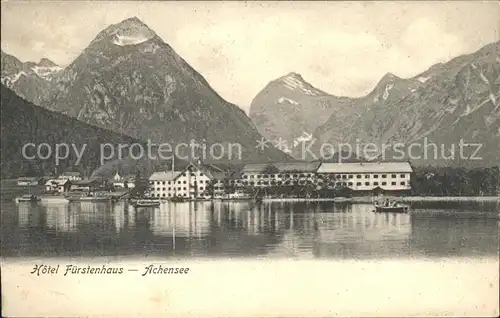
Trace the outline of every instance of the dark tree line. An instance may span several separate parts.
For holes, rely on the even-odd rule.
[[[500,170],[498,166],[486,168],[477,168],[471,169],[447,167],[417,167],[412,177],[412,190],[414,195],[452,196],[480,196],[497,195],[500,190]]]

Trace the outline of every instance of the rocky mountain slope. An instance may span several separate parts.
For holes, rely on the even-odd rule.
[[[110,26],[98,34],[85,50],[67,67],[51,79],[55,89],[40,105],[62,113],[87,123],[113,130],[143,140],[150,140],[155,143],[168,143],[173,146],[194,140],[198,143],[205,143],[208,149],[215,143],[223,144],[225,153],[223,158],[229,159],[229,144],[239,143],[242,147],[242,157],[238,158],[236,150],[231,159],[246,161],[282,160],[289,157],[274,147],[261,151],[255,147],[261,136],[250,120],[241,109],[220,97],[210,86],[207,81],[184,60],[167,44],[140,20],[134,17]],[[220,155],[219,147],[214,152],[216,157]]]
[[[303,79],[301,75],[293,72],[272,81],[252,100],[249,116],[258,129],[260,133],[270,140],[274,141],[282,139],[283,150],[291,154],[296,153],[295,148],[300,142],[309,140],[317,127],[325,123],[329,116],[335,112],[344,112],[349,105],[352,99],[330,95],[314,87]]]
[[[415,77],[404,79],[389,73],[384,76],[370,93],[360,98],[335,97],[322,92],[317,96],[326,96],[330,102],[329,107],[323,107],[313,99],[305,91],[286,89],[286,85],[277,85],[274,80],[255,98],[250,115],[261,133],[271,137],[295,138],[306,122],[312,123],[313,117],[320,120],[313,134],[298,138],[310,144],[307,140],[314,140],[311,149],[315,157],[301,151],[298,146],[291,150],[296,158],[311,160],[322,156],[321,145],[333,145],[336,150],[340,144],[349,144],[354,149],[359,144],[362,150],[366,143],[375,143],[379,149],[378,159],[410,159],[416,164],[454,164],[478,166],[490,165],[500,161],[500,41],[489,45],[474,53],[457,57],[448,62],[435,65]],[[475,157],[481,157],[480,161],[471,158],[475,148],[470,145],[463,155],[459,155],[459,144],[462,139],[464,143],[482,144],[481,149]],[[298,102],[290,107],[283,107],[279,101],[281,97],[292,99],[285,94],[293,91],[293,100]],[[437,144],[437,151],[431,149],[425,152],[423,146],[431,143]],[[403,143],[404,155],[394,149],[394,144]],[[357,153],[364,158],[374,159],[377,154]],[[381,153],[382,145],[389,146],[387,150]],[[316,91],[312,86],[307,86],[307,90]],[[445,156],[441,156],[441,148],[445,150]],[[410,152],[407,148],[416,143]]]
[[[53,88],[50,81],[54,74],[55,74],[63,69],[53,62],[45,58],[41,59],[38,63],[29,61],[24,63],[15,57],[6,53],[2,49],[1,54],[1,83],[15,92],[20,96],[33,103],[39,105],[49,96]]]
[[[72,171],[79,171],[88,176],[99,166],[101,153],[111,155],[105,151],[101,152],[101,145],[109,143],[117,150],[119,144],[131,144],[139,141],[130,137],[118,134],[107,130],[83,123],[73,118],[43,108],[32,104],[16,95],[13,91],[1,84],[0,130],[1,146],[0,172],[2,178],[8,178],[20,176],[39,176],[53,173],[57,167],[57,172]],[[134,173],[137,169],[145,174],[159,167],[167,166],[169,162],[154,162],[146,158],[136,161],[126,173]],[[47,159],[38,157],[34,159],[24,158],[22,150],[27,143],[32,143],[38,146],[43,143],[50,145],[52,153],[48,153],[45,145],[40,154]],[[111,177],[125,160],[114,160],[99,168],[100,176]],[[57,166],[55,159],[56,144],[67,144],[69,148],[68,157],[59,161]],[[26,150],[29,157],[34,156],[36,150],[31,147]],[[65,157],[66,152],[61,145],[60,158]],[[80,161],[74,149],[83,154]],[[125,152],[124,157],[129,157]]]
[[[372,103],[363,106],[355,105],[363,111],[363,116],[349,114],[346,119],[333,114],[325,124],[318,128],[314,135],[319,138],[318,143],[327,142],[336,142],[355,143],[357,138],[363,142],[373,142],[379,144],[389,144],[404,143],[406,148],[413,144],[423,145],[433,143],[437,144],[437,151],[429,150],[426,155],[423,151],[412,151],[412,155],[407,157],[420,164],[442,164],[457,163],[475,166],[480,165],[492,165],[500,160],[500,41],[486,46],[475,53],[458,57],[446,63],[435,65],[428,70],[410,79],[397,79],[392,89],[388,90],[388,98],[382,104]],[[463,155],[459,154],[458,146],[461,140],[465,143],[482,145],[480,152],[473,157],[481,157],[481,160],[472,159],[473,149],[466,150]],[[395,99],[389,99],[393,94],[393,89],[399,86],[407,90],[398,90]],[[338,134],[339,128],[345,121],[351,125],[342,127],[343,133]],[[440,153],[444,148],[445,156]],[[412,149],[419,149],[418,145]]]

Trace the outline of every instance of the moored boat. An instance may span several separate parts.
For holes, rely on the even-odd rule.
[[[136,207],[156,207],[160,205],[161,203],[162,202],[158,199],[141,199],[132,204]]]
[[[95,193],[71,193],[66,195],[66,198],[71,202],[109,202],[111,201],[111,197],[112,196],[103,194]]]
[[[173,202],[184,202],[188,201],[184,198],[179,196],[175,196],[171,198],[170,201]]]
[[[34,195],[23,195],[19,197],[16,197],[15,200],[16,203],[25,202],[36,202],[40,201],[40,198]]]
[[[405,206],[395,206],[389,207],[379,206],[375,206],[375,212],[381,212],[400,213],[405,213],[409,211],[409,207]]]
[[[80,197],[75,197],[69,198],[67,199],[71,202],[110,202],[111,200],[111,198],[109,197],[95,196],[84,196]]]
[[[400,213],[406,213],[410,210],[408,206],[400,205],[396,202],[395,201],[389,202],[391,201],[386,201],[384,204],[380,205],[376,202],[374,203],[375,211],[375,212],[379,212]]]
[[[334,197],[333,200],[335,202],[351,202],[352,200],[351,198],[343,197]]]

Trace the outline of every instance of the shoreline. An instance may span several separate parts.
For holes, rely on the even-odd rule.
[[[380,200],[387,199],[396,200],[402,202],[416,202],[414,203],[426,202],[459,203],[493,203],[497,202],[500,203],[500,196],[476,196],[478,197],[470,196],[465,197],[449,196],[444,197],[432,196],[411,196],[405,197],[385,196],[380,198],[362,197],[358,197],[350,198],[345,201],[337,201],[333,198],[263,198],[263,202],[324,202],[347,203],[373,203],[373,200]]]
[[[405,197],[385,196],[380,198],[362,197],[349,198],[342,200],[331,198],[262,198],[262,202],[268,203],[279,202],[331,202],[341,204],[371,204],[375,201],[388,199],[406,203],[456,203],[460,204],[465,203],[477,203],[481,204],[488,203],[500,203],[500,196],[469,197],[446,197],[424,196]],[[253,199],[188,199],[182,202],[175,202],[168,200],[159,200],[163,203],[178,203],[201,202],[250,202],[255,200]],[[58,197],[39,195],[40,199],[45,202],[66,201],[64,197]],[[117,201],[118,202],[127,201],[122,199]]]

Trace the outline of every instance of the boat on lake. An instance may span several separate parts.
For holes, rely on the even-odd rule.
[[[351,202],[352,200],[351,198],[343,197],[334,197],[333,200],[333,202],[337,202],[341,203],[346,202]]]
[[[160,205],[161,203],[162,202],[158,199],[139,199],[134,203],[132,204],[136,207],[156,207]]]
[[[187,200],[188,199],[179,196],[175,196],[170,199],[171,202],[178,202],[178,203],[182,202],[186,202]]]
[[[71,202],[110,202],[111,200],[111,196],[106,193],[94,193],[90,192],[92,193],[71,193],[66,195],[66,198]]]
[[[40,201],[40,198],[34,195],[29,195],[23,195],[19,197],[16,197],[15,200],[16,203],[25,202],[36,202]]]
[[[374,202],[375,212],[379,212],[398,213],[406,213],[410,210],[408,206],[400,205],[397,202],[393,201],[386,200],[383,204],[380,204],[376,201]]]

